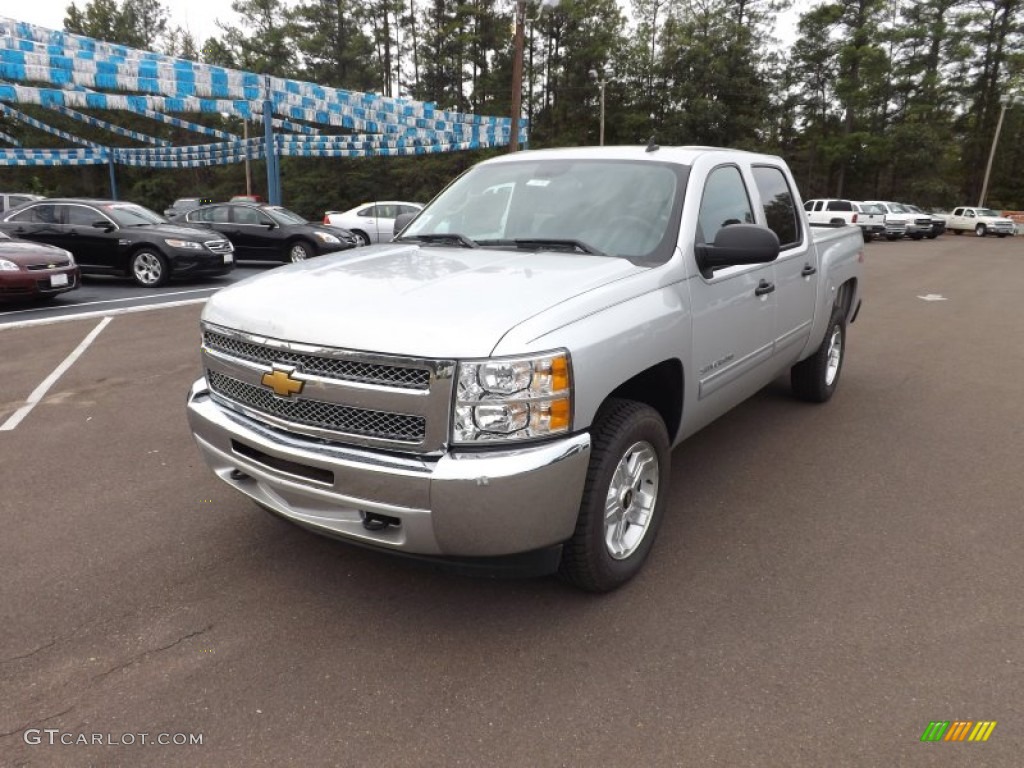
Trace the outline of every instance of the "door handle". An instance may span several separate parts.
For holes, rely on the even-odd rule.
[[[801,276],[806,277],[812,276],[817,272],[816,268],[809,264],[805,264],[801,272]]]
[[[776,288],[775,284],[771,283],[764,279],[761,279],[758,285],[755,289],[755,296],[762,296],[773,292]]]

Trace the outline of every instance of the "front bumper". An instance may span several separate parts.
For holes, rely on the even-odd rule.
[[[405,456],[333,444],[289,435],[219,405],[211,396],[205,379],[197,380],[188,395],[187,412],[192,432],[202,455],[218,477],[277,514],[314,531],[409,554],[448,557],[487,557],[508,555],[541,549],[568,540],[575,527],[590,455],[590,435],[585,433],[530,447],[474,452],[447,452],[439,458]],[[372,531],[362,523],[368,513],[398,522]]]

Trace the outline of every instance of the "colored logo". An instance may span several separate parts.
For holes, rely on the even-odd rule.
[[[294,394],[300,394],[305,383],[301,380],[292,378],[292,373],[294,369],[283,369],[275,367],[272,372],[263,374],[261,381],[263,385],[271,388],[275,394],[282,397],[289,398]]]
[[[988,741],[998,721],[931,721],[919,740],[923,742],[952,741],[960,742],[965,741],[979,742]]]

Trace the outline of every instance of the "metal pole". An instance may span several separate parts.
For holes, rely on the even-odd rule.
[[[999,134],[1002,130],[1002,118],[1006,117],[1007,113],[1007,107],[1010,103],[1010,99],[1006,95],[998,100],[1002,107],[999,111],[999,122],[995,124],[995,134],[992,138],[992,147],[988,154],[988,164],[985,168],[985,179],[981,185],[981,196],[978,200],[978,208],[985,208],[985,197],[988,193],[988,179],[992,174],[992,161],[995,160],[995,146],[999,141]]]
[[[516,0],[513,68],[512,77],[511,134],[509,144],[509,153],[519,151],[519,126],[521,114],[522,83],[523,73],[524,33],[525,0]]]
[[[245,164],[244,162],[245,173],[246,195],[252,196],[252,184],[250,158],[250,151],[248,143],[249,134],[248,133],[248,118],[243,118],[243,137],[245,141]]]
[[[599,142],[599,146],[604,146],[605,126],[605,92],[606,80],[602,78],[599,83],[600,89],[600,119]]]
[[[263,104],[263,113],[267,170],[267,187],[269,202],[274,205],[280,205],[280,194],[278,160],[276,152],[276,144],[273,131],[272,122],[273,105],[270,96],[270,75],[264,75],[265,97]]]
[[[108,162],[110,185],[110,189],[111,199],[116,200],[118,199],[118,195],[114,163],[114,155],[113,151],[108,149]]]

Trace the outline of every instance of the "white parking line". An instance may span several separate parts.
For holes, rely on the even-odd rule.
[[[25,404],[7,419],[0,427],[0,431],[13,431],[46,394],[53,385],[74,363],[84,352],[99,334],[111,321],[113,317],[105,317],[87,336],[69,356],[30,394]]]
[[[156,299],[167,296],[180,296],[201,293],[212,293],[220,290],[222,286],[214,288],[195,289],[182,291],[177,291],[105,300],[98,300],[69,305],[70,308],[86,307],[107,304],[113,304],[139,300],[145,300]],[[46,306],[25,308],[6,312],[0,312],[0,318],[6,315],[23,314],[51,311],[57,307],[51,304]]]
[[[209,297],[183,300],[169,302],[164,302],[117,309],[98,310],[90,312],[77,313],[45,318],[7,323],[0,323],[0,332],[9,329],[16,329],[98,317],[111,317],[126,314],[205,303]]]

